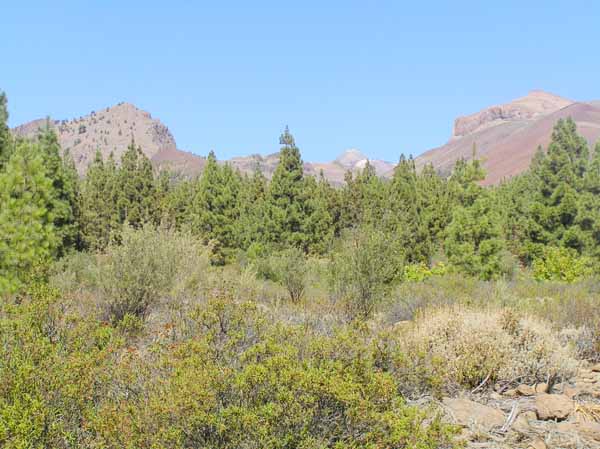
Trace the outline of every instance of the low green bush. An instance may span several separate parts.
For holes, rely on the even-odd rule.
[[[0,445],[8,449],[48,447],[63,449],[76,447],[129,448],[184,448],[231,449],[250,447],[271,449],[306,448],[453,448],[457,428],[444,424],[437,412],[408,405],[402,397],[397,377],[379,367],[376,352],[362,328],[349,326],[330,335],[313,334],[303,326],[274,322],[273,317],[255,303],[234,301],[225,291],[199,303],[182,319],[157,332],[142,346],[132,346],[121,336],[141,324],[138,318],[127,314],[116,326],[77,313],[53,291],[40,287],[35,293],[18,301],[0,303],[0,412]],[[185,325],[190,327],[184,338],[173,339],[170,329]]]
[[[296,248],[291,248],[281,252],[273,257],[272,264],[276,279],[280,283],[285,287],[288,292],[291,301],[298,302],[302,299],[306,288],[306,279],[308,267],[304,253],[300,250]]]
[[[121,236],[121,243],[109,246],[104,254],[97,256],[95,282],[108,317],[112,322],[117,322],[129,315],[144,318],[152,305],[165,298],[172,298],[187,291],[194,292],[202,282],[210,268],[210,263],[207,249],[200,245],[198,241],[189,235],[166,229],[157,229],[147,224],[141,230],[125,227]]]
[[[404,256],[397,243],[391,236],[373,228],[369,227],[349,231],[338,241],[332,254],[329,267],[330,291],[332,299],[343,304],[350,319],[358,318],[363,319],[369,318],[377,305],[386,298],[395,282],[400,280],[404,265]]]
[[[422,262],[421,263],[405,265],[404,270],[404,280],[408,282],[421,282],[433,276],[441,276],[447,273],[448,270],[445,264],[441,263],[441,262],[431,267]]]
[[[543,256],[534,260],[532,265],[533,275],[536,280],[546,280],[569,282],[580,280],[592,274],[592,265],[591,260],[583,256],[579,256],[575,250],[567,248],[557,247],[546,247],[543,252]]]

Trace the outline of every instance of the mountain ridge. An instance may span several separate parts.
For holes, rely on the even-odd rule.
[[[418,169],[430,163],[441,173],[449,173],[458,158],[472,158],[474,148],[486,171],[485,184],[496,184],[527,169],[538,146],[546,147],[550,140],[554,124],[561,118],[572,117],[581,133],[591,146],[600,139],[600,101],[579,102],[540,90],[532,90],[527,95],[505,103],[484,108],[478,112],[456,118],[451,136],[445,144],[427,151],[414,159]],[[56,131],[62,147],[70,152],[79,172],[83,174],[99,148],[105,159],[112,151],[117,161],[133,139],[157,167],[170,169],[191,176],[200,174],[206,161],[205,157],[178,148],[175,138],[167,126],[147,112],[130,103],[123,102],[77,118],[66,120],[37,119],[12,129],[16,135],[31,137],[48,123]],[[322,172],[331,183],[341,185],[348,171],[359,171],[370,161],[379,176],[391,177],[395,164],[387,161],[371,159],[356,148],[349,148],[330,162],[304,162],[306,174],[317,176]],[[230,164],[244,173],[251,173],[257,168],[270,178],[278,163],[278,153],[238,156],[219,162]]]
[[[536,90],[525,96],[504,104],[485,108],[476,113],[456,119],[453,133],[447,143],[427,151],[414,159],[418,168],[430,163],[441,172],[449,173],[456,160],[460,158],[471,158],[475,148],[477,158],[481,159],[486,172],[485,185],[497,184],[526,170],[538,147],[546,148],[550,140],[555,123],[560,119],[570,117],[575,121],[579,133],[585,137],[591,147],[600,139],[600,102],[583,102],[570,100],[547,92]]]
[[[207,161],[205,157],[178,148],[174,137],[167,126],[147,112],[130,103],[124,102],[69,120],[38,119],[15,127],[12,131],[17,135],[31,138],[48,124],[57,134],[62,148],[69,151],[80,174],[84,174],[88,166],[93,160],[98,149],[105,159],[112,153],[118,161],[132,140],[141,147],[145,155],[159,168],[169,168],[185,175],[192,176],[199,174]],[[317,176],[322,172],[327,179],[334,184],[342,184],[347,170],[356,171],[364,166],[369,158],[355,149],[350,149],[341,153],[335,160],[326,162],[304,162],[306,174]],[[267,177],[271,176],[279,160],[278,152],[265,155],[255,154],[244,156],[238,156],[218,162],[230,164],[244,173],[251,173],[258,167]],[[394,164],[380,160],[371,161],[380,176],[393,169]]]

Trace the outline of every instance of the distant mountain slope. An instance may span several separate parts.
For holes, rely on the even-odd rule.
[[[561,118],[572,117],[579,131],[592,146],[600,137],[600,105],[596,102],[586,103],[574,102],[542,91],[534,91],[526,96],[504,105],[487,108],[475,114],[456,119],[452,138],[444,145],[426,152],[416,159],[417,166],[421,166],[430,163],[443,172],[449,172],[456,160],[462,157],[470,159],[475,145],[477,157],[483,160],[483,165],[487,173],[485,184],[496,184],[506,178],[513,176],[526,170],[538,146],[546,147],[549,142],[554,124]]]
[[[600,101],[576,102],[542,91],[532,91],[528,95],[505,104],[486,108],[478,113],[456,118],[451,139],[444,145],[426,152],[415,159],[418,167],[431,163],[442,172],[449,173],[458,158],[471,158],[474,146],[477,157],[481,159],[488,175],[484,183],[493,184],[526,170],[534,153],[539,145],[546,146],[549,142],[553,126],[559,118],[572,117],[578,126],[578,130],[592,146],[600,137]],[[50,125],[56,129],[62,147],[70,151],[81,174],[85,172],[98,148],[106,158],[112,151],[118,161],[133,138],[156,166],[165,167],[192,176],[201,172],[205,163],[205,157],[179,150],[174,137],[166,126],[148,113],[128,103],[122,103],[72,120],[50,121]],[[305,162],[305,173],[318,176],[321,171],[329,181],[336,185],[343,184],[346,171],[356,171],[364,167],[369,158],[356,149],[348,149],[331,162]],[[244,173],[250,173],[258,167],[268,178],[272,175],[278,163],[278,153],[265,155],[254,155],[235,157],[221,163],[229,163]],[[36,120],[13,129],[16,134],[32,137],[46,124],[46,120]],[[393,173],[394,163],[378,160],[369,160],[380,176],[390,177]]]
[[[463,117],[459,117],[455,121],[453,133],[453,138],[465,136],[502,123],[511,122],[519,122],[532,120],[556,111],[565,107],[573,103],[572,101],[540,90],[533,90],[527,96],[517,99],[505,104],[486,108],[480,112]]]
[[[355,149],[350,149],[339,155],[334,161],[328,162],[305,162],[304,167],[305,173],[315,176],[319,176],[321,172],[333,184],[338,185],[344,183],[344,177],[347,171],[356,171],[362,169],[368,160],[367,157]],[[248,173],[258,168],[268,177],[272,175],[279,161],[279,154],[275,153],[267,156],[255,155],[240,157],[235,157],[225,162],[229,163],[243,172]],[[394,164],[385,161],[377,160],[368,161],[374,166],[377,173],[382,176],[394,168]]]
[[[118,160],[133,138],[137,144],[141,146],[148,157],[152,158],[162,151],[173,152],[177,150],[174,138],[167,127],[147,113],[128,103],[121,103],[115,106],[92,112],[85,116],[70,120],[50,120],[50,125],[56,130],[62,147],[69,150],[80,172],[84,172],[88,165],[94,158],[95,152],[99,149],[106,158],[112,151]],[[40,127],[45,126],[47,120],[41,119],[18,127],[14,130],[16,134],[30,136],[34,135]]]
[[[84,173],[99,149],[106,159],[112,151],[118,161],[133,138],[135,142],[152,161],[157,166],[170,169],[191,176],[199,174],[205,165],[205,158],[191,153],[179,150],[173,136],[167,127],[159,120],[154,118],[148,113],[128,103],[121,103],[115,106],[92,112],[85,116],[70,120],[36,120],[17,127],[12,131],[16,134],[27,137],[34,137],[48,122],[57,132],[62,148],[69,150],[80,173]],[[345,171],[361,169],[365,164],[368,158],[357,150],[352,149],[341,154],[334,162],[305,162],[305,173],[317,176],[322,172],[327,179],[334,184],[343,184]],[[221,163],[229,163],[244,173],[252,173],[257,167],[269,178],[278,164],[278,152],[267,156],[253,155],[233,158]],[[394,165],[385,161],[373,160],[372,163],[380,175],[392,170]]]

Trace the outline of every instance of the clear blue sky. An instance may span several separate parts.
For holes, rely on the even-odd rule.
[[[121,101],[130,101],[161,119],[172,131],[180,148],[204,155],[213,148],[219,158],[277,151],[280,130],[288,123],[306,160],[329,161],[346,148],[356,147],[371,157],[395,161],[402,152],[416,155],[448,140],[454,118],[525,94],[531,89],[544,89],[576,100],[600,99],[600,2],[529,1],[473,2],[333,1],[113,1],[3,1],[0,11],[0,88],[8,93],[12,125],[48,115],[58,119],[76,117]]]

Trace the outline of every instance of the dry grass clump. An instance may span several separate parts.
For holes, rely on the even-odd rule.
[[[400,352],[404,355],[399,372],[405,379],[408,393],[432,391],[436,393],[449,392],[464,388],[472,389],[484,384],[489,386],[497,382],[506,383],[526,383],[545,382],[552,378],[567,378],[576,370],[578,363],[575,358],[573,349],[562,341],[547,322],[528,316],[521,316],[509,309],[496,308],[476,309],[463,306],[452,306],[427,310],[421,313],[411,325],[403,326],[400,332]]]

